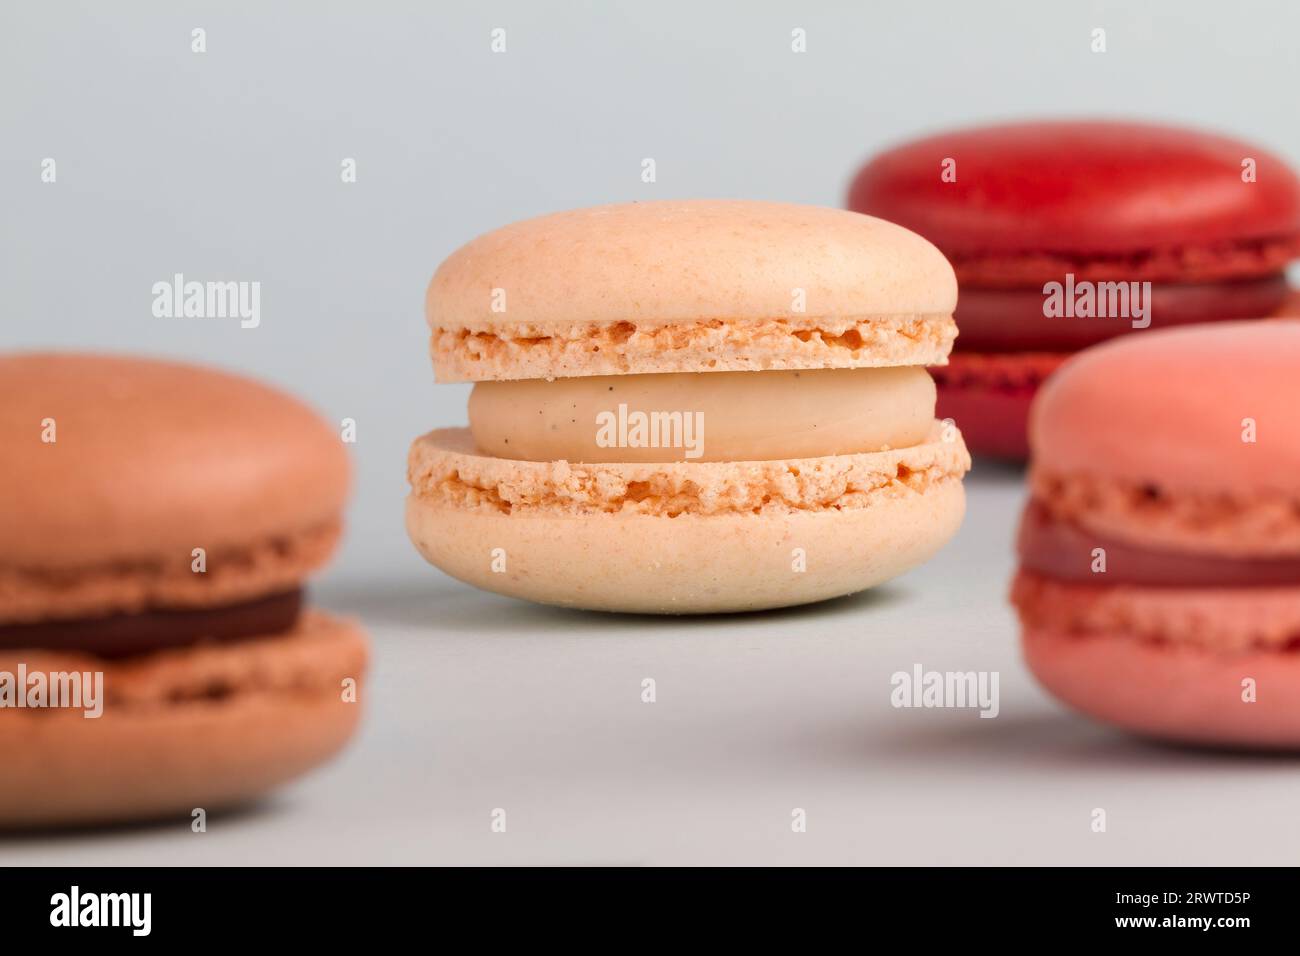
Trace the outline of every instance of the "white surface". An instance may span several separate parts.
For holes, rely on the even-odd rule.
[[[331,607],[363,615],[375,637],[377,657],[363,733],[347,756],[251,812],[210,819],[208,833],[192,834],[185,819],[172,826],[29,837],[0,843],[4,863],[125,864],[722,864],[1286,864],[1300,855],[1300,833],[1293,824],[1300,783],[1289,758],[1209,753],[1140,743],[1065,712],[1037,689],[1019,663],[1014,617],[1003,597],[1011,569],[1010,533],[1021,499],[1018,474],[986,464],[970,480],[970,514],[957,540],[929,565],[867,596],[789,611],[717,618],[625,618],[541,608],[489,595],[429,575],[377,588],[338,587],[319,596]],[[983,720],[974,711],[893,709],[889,675],[917,663],[934,670],[999,670],[1002,712]],[[1091,832],[1091,811],[1100,806],[1108,814],[1108,833]],[[641,679],[657,681],[657,703],[640,702]],[[807,810],[807,833],[790,831],[794,807]],[[506,809],[507,832],[490,832],[493,808]]]

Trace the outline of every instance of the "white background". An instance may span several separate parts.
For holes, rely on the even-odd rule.
[[[0,346],[110,348],[197,359],[246,371],[304,395],[331,419],[358,419],[357,486],[345,548],[315,591],[320,602],[366,619],[377,653],[365,731],[346,757],[252,812],[214,819],[204,836],[180,826],[26,838],[0,843],[5,862],[481,862],[1284,863],[1297,859],[1300,786],[1292,760],[1171,750],[1135,742],[1066,713],[1037,690],[1019,664],[1014,619],[1005,603],[1020,475],[983,462],[970,479],[970,516],[957,541],[931,564],[872,595],[802,610],[716,619],[631,619],[540,609],[472,591],[430,570],[407,543],[401,521],[406,446],[418,432],[463,421],[467,387],[433,385],[421,308],[424,285],[440,259],[471,236],[522,216],[614,200],[711,196],[839,204],[856,165],[876,148],[947,126],[1023,116],[1134,116],[1198,124],[1244,136],[1300,163],[1295,91],[1300,87],[1300,6],[1288,3],[1024,3],[551,4],[82,4],[7,2],[0,13],[0,263],[5,300]],[[1000,671],[1002,715],[890,709],[889,675],[919,662],[929,669]],[[236,320],[154,319],[150,287],[173,275],[262,282],[262,327],[243,331]],[[657,679],[659,703],[640,704],[641,678]],[[492,808],[507,808],[508,833],[489,833]],[[808,833],[790,833],[791,808],[808,810]],[[508,53],[490,53],[491,28],[506,28]],[[1092,808],[1108,810],[1109,833],[1090,832]],[[1108,52],[1090,53],[1091,29],[1106,28]],[[340,182],[342,158],[357,159],[358,183]],[[190,53],[192,28],[207,29],[207,53]],[[44,157],[57,160],[57,184],[39,182]],[[793,28],[807,30],[807,54],[789,51]],[[658,182],[640,182],[642,158],[657,160]]]

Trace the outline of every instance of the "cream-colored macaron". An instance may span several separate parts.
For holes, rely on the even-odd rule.
[[[895,224],[836,209],[747,201],[666,201],[595,207],[517,223],[480,237],[453,253],[436,271],[425,299],[438,380],[478,382],[469,402],[469,429],[440,429],[416,439],[409,456],[408,533],[425,558],[454,577],[488,590],[549,604],[627,612],[705,613],[789,606],[854,593],[889,579],[931,557],[956,531],[965,508],[961,480],[971,462],[957,429],[934,419],[935,388],[923,366],[945,363],[955,335],[956,282],[948,262],[929,242]]]

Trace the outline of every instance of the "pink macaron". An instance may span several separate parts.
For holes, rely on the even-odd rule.
[[[1066,363],[1041,390],[1030,413],[1030,496],[1017,543],[1021,565],[1011,593],[1022,623],[1026,662],[1039,681],[1058,698],[1085,714],[1143,735],[1191,743],[1260,748],[1300,748],[1300,427],[1300,321],[1274,320],[1184,327],[1125,337],[1085,351]]]

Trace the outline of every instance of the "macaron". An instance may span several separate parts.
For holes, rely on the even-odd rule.
[[[349,462],[338,435],[311,410],[284,393],[241,377],[192,365],[112,355],[23,353],[0,356],[0,731],[5,763],[0,796],[0,827],[87,824],[208,812],[248,802],[330,758],[355,730],[368,648],[357,624],[303,606],[303,581],[335,551],[349,482]],[[58,699],[38,690],[68,679],[56,675],[80,675]]]
[[[1188,743],[1258,748],[1300,748],[1300,430],[1294,426],[1300,402],[1300,321],[1279,319],[1253,322],[1213,323],[1123,337],[1083,352],[1065,364],[1044,386],[1031,409],[1030,497],[1019,532],[1019,570],[1011,593],[1023,628],[1024,656],[1037,679],[1057,697],[1083,713],[1139,734]]]
[[[957,420],[973,452],[1020,460],[1027,454],[1026,423],[1030,402],[1043,381],[1075,350],[1136,331],[1203,322],[1267,317],[1284,310],[1289,291],[1283,270],[1300,252],[1300,180],[1284,161],[1254,144],[1194,130],[1135,122],[1057,121],[986,126],[933,135],[881,153],[863,167],[850,186],[848,208],[893,220],[932,240],[954,264],[961,291],[956,317],[963,335],[949,365],[936,371],[939,414]]]
[[[434,274],[425,299],[437,380],[473,383],[466,428],[438,429],[415,440],[408,459],[407,532],[425,559],[452,576],[482,589],[542,603],[608,611],[681,614],[753,610],[803,604],[869,589],[928,559],[954,534],[962,518],[968,455],[957,428],[934,419],[934,386],[924,367],[944,363],[956,331],[951,315],[957,293],[952,269],[933,245],[898,225],[841,210],[750,201],[658,201],[581,209],[520,222],[481,236],[454,252]]]

